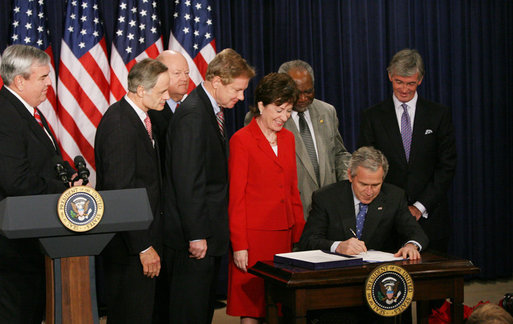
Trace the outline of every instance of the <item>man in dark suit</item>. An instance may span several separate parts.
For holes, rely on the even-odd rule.
[[[36,107],[46,100],[47,88],[51,84],[50,75],[50,58],[45,52],[33,47],[22,45],[13,45],[4,50],[0,71],[4,84],[0,92],[0,200],[10,196],[17,196],[60,193],[68,187],[56,178],[54,159],[62,160],[58,145],[43,115]],[[44,311],[45,294],[44,257],[40,250],[37,240],[21,239],[12,241],[0,235],[0,323],[41,323]],[[83,184],[80,180],[76,185]]]
[[[146,188],[154,219],[148,230],[118,233],[104,250],[102,254],[105,269],[106,289],[108,313],[108,323],[151,323],[154,303],[155,287],[155,278],[160,272],[160,254],[161,237],[160,210],[161,178],[157,143],[153,137],[150,120],[147,114],[148,110],[162,110],[169,96],[167,91],[169,83],[169,77],[166,66],[156,60],[145,59],[133,66],[128,75],[128,94],[118,102],[110,106],[100,121],[95,138],[95,155],[97,171],[97,190],[107,190],[133,188]]]
[[[424,74],[424,65],[420,55],[416,50],[406,49],[394,55],[388,68],[388,75],[393,87],[393,96],[386,100],[364,111],[362,115],[359,140],[359,146],[373,146],[383,152],[390,162],[390,170],[384,182],[393,184],[405,190],[410,212],[420,224],[430,239],[430,248],[447,253],[450,231],[450,221],[448,207],[447,192],[453,179],[456,165],[456,148],[450,108],[426,100],[418,96],[416,89],[421,84]]]
[[[204,82],[191,92],[175,113],[168,128],[166,142],[166,177],[165,258],[170,280],[170,323],[210,323],[213,315],[213,304],[215,300],[215,285],[221,256],[227,252],[229,239],[227,207],[228,201],[228,180],[227,163],[228,151],[223,109],[231,109],[240,100],[244,100],[244,91],[255,72],[240,55],[231,49],[225,49],[216,55],[208,66]]]
[[[322,188],[313,194],[313,206],[303,232],[300,243],[301,248],[306,250],[317,249],[322,249],[343,254],[354,255],[371,249],[394,252],[396,256],[413,259],[420,258],[419,251],[427,246],[428,238],[420,226],[411,216],[408,209],[404,191],[393,185],[383,183],[388,170],[388,163],[386,158],[380,151],[370,147],[363,147],[354,152],[349,162],[348,174],[349,180],[342,181]],[[401,238],[401,247],[396,246],[394,238]]]
[[[169,99],[166,102],[163,110],[151,110],[147,112],[151,120],[153,128],[153,132],[157,135],[159,142],[159,150],[162,170],[165,170],[164,164],[165,158],[165,138],[167,128],[172,117],[180,102],[188,91],[189,83],[189,69],[187,61],[183,55],[177,52],[170,50],[166,50],[157,56],[156,60],[162,63],[167,67],[170,80],[168,88]]]

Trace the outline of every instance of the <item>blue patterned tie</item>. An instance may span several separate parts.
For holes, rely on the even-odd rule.
[[[409,161],[410,150],[412,138],[412,131],[410,118],[408,112],[408,107],[404,102],[401,106],[403,107],[403,113],[401,117],[401,135],[407,161]]]
[[[358,239],[362,238],[361,237],[362,232],[366,214],[367,213],[368,205],[363,203],[359,203],[359,211],[356,217],[356,234]]]

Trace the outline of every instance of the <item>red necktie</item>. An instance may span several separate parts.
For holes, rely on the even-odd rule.
[[[144,123],[147,131],[150,138],[151,140],[152,138],[152,126],[151,121],[148,115],[149,114],[146,114],[146,118],[144,119]]]
[[[34,108],[34,117],[40,126],[44,129],[44,126],[42,122],[41,115],[40,115],[38,110],[36,109],[38,108]]]

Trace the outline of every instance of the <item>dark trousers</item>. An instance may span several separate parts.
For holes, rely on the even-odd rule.
[[[42,272],[29,273],[8,271],[0,271],[0,323],[19,324],[40,324],[44,316],[45,302],[45,283],[44,268]]]
[[[142,324],[146,323],[151,324],[155,297],[155,285],[156,279],[144,276],[143,269],[138,256],[133,256],[129,263],[119,263],[111,262],[104,257],[105,290],[107,305],[107,324]]]
[[[176,250],[166,247],[164,255],[167,269],[170,286],[169,323],[174,324],[209,324],[212,320],[214,309],[214,305],[216,294],[216,285],[221,257],[213,256],[207,256],[201,260],[190,258],[188,250]]]

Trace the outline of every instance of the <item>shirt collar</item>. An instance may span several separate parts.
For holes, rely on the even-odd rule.
[[[413,109],[415,109],[418,96],[417,92],[415,92],[415,94],[413,98],[409,101],[404,103],[409,107]],[[393,94],[394,107],[397,109],[403,110],[402,106],[403,102],[402,102]]]
[[[134,110],[144,125],[144,121],[147,116],[147,113],[145,112],[140,108],[126,95],[125,94],[125,99],[130,105]]]
[[[175,112],[177,105],[181,102],[177,102],[175,101],[171,98],[166,101],[166,102],[173,113]]]
[[[203,89],[204,91],[207,95],[211,103],[213,108],[214,114],[216,114],[221,111],[221,109],[214,98],[209,93],[204,86],[204,85],[203,81],[200,85]]]

